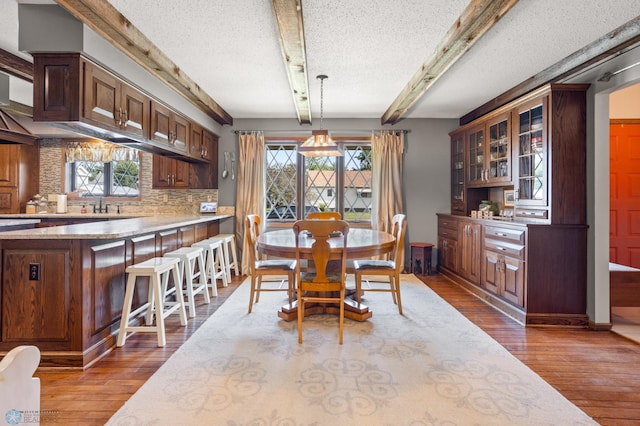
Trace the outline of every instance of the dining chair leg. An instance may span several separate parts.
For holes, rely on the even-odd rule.
[[[304,315],[304,300],[300,297],[298,297],[298,310],[297,312],[298,316],[297,320],[298,324],[298,343],[301,344],[302,342],[302,323]]]
[[[392,299],[394,303],[394,304],[398,304],[396,296],[397,290],[396,291],[397,282],[394,276],[389,276],[390,287],[391,291]]]
[[[344,284],[340,292],[340,296],[341,300],[340,307],[339,329],[339,344],[342,345],[343,343],[343,339],[344,317],[344,303],[345,291]]]
[[[258,276],[257,278],[256,291],[255,299],[255,303],[258,303],[260,295],[262,282],[262,276]]]
[[[394,278],[393,277],[395,293],[397,293],[397,298],[396,296],[399,313],[401,315],[403,314],[402,309],[401,299],[400,286],[400,279],[399,274],[396,274]]]
[[[256,278],[257,278],[255,274],[251,275],[251,281],[250,300],[248,309],[248,313],[251,313],[253,304],[256,286]]]

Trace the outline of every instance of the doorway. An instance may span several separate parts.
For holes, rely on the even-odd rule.
[[[609,261],[615,264],[615,268],[636,268],[640,276],[640,83],[614,92],[610,96],[610,110],[609,141],[610,159],[609,182],[610,189],[609,196],[610,224],[609,231]],[[633,287],[631,297],[625,295],[623,286],[627,283],[612,277],[610,283],[612,331],[640,343],[640,304],[635,299],[636,291]],[[640,292],[639,284],[637,292]]]

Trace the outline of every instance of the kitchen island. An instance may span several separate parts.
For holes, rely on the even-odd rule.
[[[155,216],[103,221],[62,226],[0,232],[0,248],[2,255],[2,276],[0,291],[0,356],[19,345],[37,345],[41,352],[43,367],[59,367],[86,368],[115,346],[115,340],[119,324],[126,282],[125,269],[131,265],[218,234],[220,220],[230,216],[224,215],[197,216]],[[139,284],[138,298],[133,302],[139,307],[147,298],[147,286]]]

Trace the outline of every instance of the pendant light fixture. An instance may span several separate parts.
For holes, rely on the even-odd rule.
[[[328,78],[327,75],[322,74],[315,77],[321,81],[320,88],[320,130],[312,130],[312,136],[308,139],[298,148],[298,152],[307,157],[330,156],[342,156],[342,153],[336,143],[335,144],[329,135],[328,131],[323,129],[323,86],[324,80]]]

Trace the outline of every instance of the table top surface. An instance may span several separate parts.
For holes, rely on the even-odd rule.
[[[363,228],[350,228],[347,239],[347,256],[350,258],[364,258],[387,253],[393,250],[395,239],[390,233]],[[292,229],[279,230],[266,232],[260,235],[257,244],[259,250],[264,253],[271,255],[288,258],[295,258],[295,237]],[[310,250],[313,239],[305,235],[301,234],[300,239],[301,246],[305,251]],[[335,247],[341,243],[341,239],[337,238],[329,240],[330,245]]]

